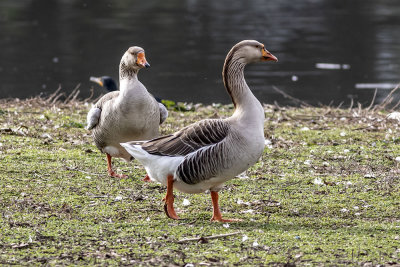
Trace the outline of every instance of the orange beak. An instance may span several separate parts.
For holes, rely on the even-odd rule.
[[[145,54],[144,52],[140,52],[142,53],[138,53],[137,58],[136,64],[142,67],[142,68],[146,67],[146,68],[150,67],[150,64],[146,61]]]
[[[278,61],[277,57],[276,57],[273,55],[263,47],[262,50],[262,57],[261,61],[272,61],[276,62]]]
[[[90,81],[94,82],[98,84],[103,87],[103,83],[101,79],[102,78],[94,77],[90,77]]]

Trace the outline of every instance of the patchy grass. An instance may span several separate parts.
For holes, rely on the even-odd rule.
[[[36,98],[24,101],[12,100],[0,102],[0,191],[0,264],[97,265],[159,265],[182,266],[189,263],[196,265],[282,265],[289,264],[312,265],[371,265],[400,263],[400,171],[399,166],[400,146],[399,121],[387,120],[385,114],[360,109],[306,108],[280,108],[266,105],[265,135],[268,145],[260,161],[239,178],[229,181],[220,195],[220,205],[226,217],[242,218],[243,222],[225,224],[208,222],[211,217],[211,201],[208,194],[190,195],[176,192],[176,210],[183,220],[173,221],[165,216],[162,203],[166,188],[158,184],[141,182],[146,172],[137,162],[128,163],[118,160],[114,163],[118,171],[129,175],[129,179],[115,179],[107,176],[105,158],[94,146],[89,133],[83,128],[89,105],[75,101],[67,105]],[[164,135],[200,119],[230,116],[232,106],[207,106],[195,105],[195,111],[182,112],[170,110],[170,116],[160,129]],[[181,239],[229,234],[238,233],[230,236],[179,243]]]

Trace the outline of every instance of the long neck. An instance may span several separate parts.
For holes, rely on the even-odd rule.
[[[141,95],[145,95],[146,91],[146,89],[141,84],[137,77],[138,72],[139,71],[128,67],[122,60],[120,64],[119,75],[120,92],[119,97],[123,99],[125,100],[123,101],[128,101],[127,97],[133,98],[137,100],[141,100]]]
[[[231,98],[235,108],[240,105],[242,93],[249,90],[249,89],[244,78],[244,70],[245,64],[238,61],[234,56],[234,53],[226,58],[225,63],[223,69],[223,81],[226,89]]]
[[[119,71],[119,79],[120,81],[125,79],[129,79],[129,80],[133,79],[137,79],[138,70],[131,68],[130,68],[126,65],[124,61],[122,61],[120,62]]]
[[[226,58],[225,63],[223,69],[223,81],[226,89],[228,93],[231,97],[236,110],[247,110],[249,111],[253,109],[252,105],[260,105],[258,100],[253,94],[249,88],[245,80],[244,75],[244,69],[246,65],[245,63],[241,62],[241,56],[235,55],[234,51],[231,51]]]
[[[233,117],[244,119],[244,120],[259,121],[263,122],[264,118],[264,112],[262,107],[260,103],[250,90],[246,82],[244,77],[244,73],[245,63],[241,62],[240,58],[237,54],[236,57],[233,49],[228,55],[225,61],[223,69],[223,81],[226,89],[228,93],[231,97],[233,103],[235,107],[235,111]]]

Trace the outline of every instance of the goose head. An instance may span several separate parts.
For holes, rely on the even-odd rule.
[[[143,48],[137,46],[133,46],[128,49],[124,54],[121,60],[120,67],[120,75],[121,77],[130,76],[137,73],[140,69],[150,67],[150,65],[147,61],[145,57],[145,53]]]
[[[231,51],[232,56],[240,62],[244,64],[263,61],[273,61],[277,62],[279,60],[268,51],[265,48],[264,44],[254,40],[245,40],[240,42],[233,47]]]

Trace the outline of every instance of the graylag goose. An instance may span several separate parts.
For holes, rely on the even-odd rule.
[[[253,40],[246,40],[238,43],[232,48],[226,57],[222,72],[224,85],[232,100],[235,110],[232,116],[225,119],[206,119],[190,125],[175,133],[144,142],[129,142],[120,144],[134,157],[144,165],[150,179],[161,183],[167,187],[164,209],[168,217],[175,219],[179,219],[175,212],[173,205],[174,200],[173,188],[186,193],[199,193],[210,190],[213,208],[213,215],[211,221],[228,222],[236,220],[222,218],[218,203],[218,191],[222,188],[223,183],[233,178],[247,169],[255,163],[263,153],[265,141],[264,136],[264,121],[265,117],[263,107],[248,87],[244,78],[244,69],[246,64],[261,61],[277,61],[276,57],[266,50],[263,44]]]
[[[136,46],[129,48],[124,54],[121,60],[119,68],[120,91],[109,92],[101,98],[98,101],[90,110],[87,116],[87,129],[92,130],[94,141],[96,145],[107,157],[108,174],[113,177],[124,178],[128,176],[115,173],[112,168],[112,157],[117,157],[122,158],[129,162],[133,158],[119,143],[135,140],[147,140],[159,136],[160,113],[158,103],[152,95],[150,95],[145,86],[139,81],[137,76],[140,69],[151,66],[146,60],[144,50]]]
[[[109,92],[115,91],[119,90],[115,82],[112,78],[108,76],[95,77],[91,76],[89,80],[98,84]],[[164,104],[162,104],[161,99],[157,97],[154,97],[158,103],[160,111],[160,124],[161,124],[165,121],[168,116],[168,111]]]

